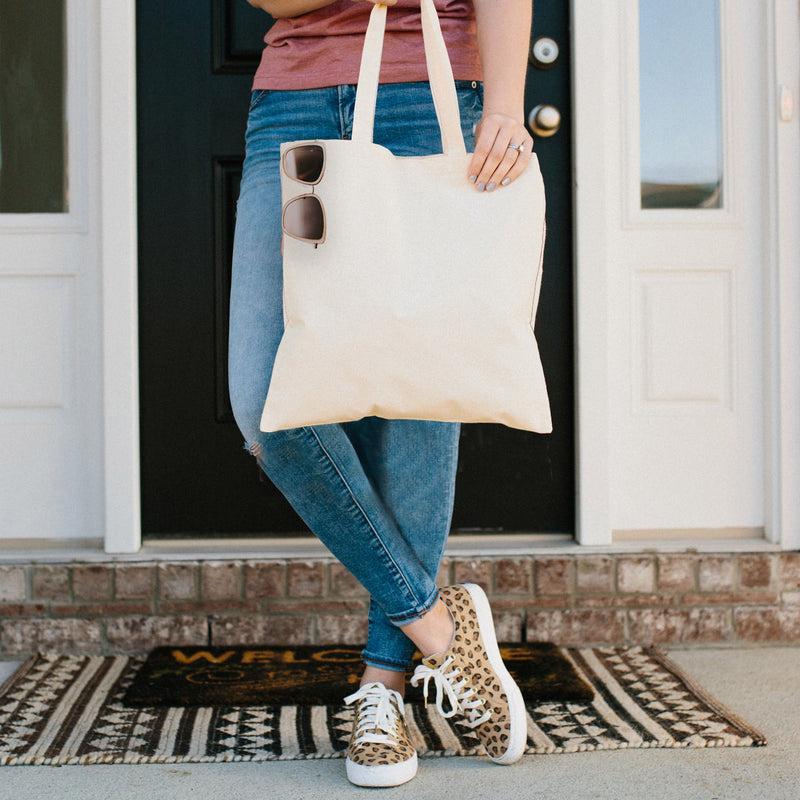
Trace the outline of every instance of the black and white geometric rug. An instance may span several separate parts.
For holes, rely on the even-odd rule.
[[[38,654],[23,665],[0,689],[0,765],[249,761],[343,757],[352,724],[352,710],[339,705],[311,706],[127,708],[120,702],[145,657]],[[528,706],[528,754],[653,747],[764,746],[764,737],[709,696],[657,648],[565,649],[580,675],[596,690],[591,703],[546,703]],[[407,718],[419,756],[477,755],[482,751],[470,730],[441,718],[433,705],[407,704]]]

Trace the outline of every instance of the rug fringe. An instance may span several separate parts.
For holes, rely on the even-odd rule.
[[[753,746],[766,746],[767,742],[764,734],[738,716],[701,686],[682,668],[668,656],[664,650],[658,645],[652,645],[642,648],[666,669],[671,672],[699,699],[735,727],[739,728],[753,739]]]
[[[38,654],[34,654],[24,661],[0,687],[0,700],[15,686],[20,682],[25,679],[28,673],[33,667],[38,660]]]

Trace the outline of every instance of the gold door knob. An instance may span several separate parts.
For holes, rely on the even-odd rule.
[[[561,122],[561,115],[559,110],[554,106],[547,104],[541,104],[533,108],[528,117],[528,125],[533,134],[541,138],[551,137],[559,130]]]
[[[540,37],[532,44],[529,60],[535,67],[541,70],[548,70],[555,66],[560,54],[559,47],[555,40],[549,37]]]

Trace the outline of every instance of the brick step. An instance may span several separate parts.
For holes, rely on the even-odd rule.
[[[122,562],[111,560],[99,563],[0,564],[0,658],[16,658],[42,649],[86,653],[136,653],[164,644],[360,644],[365,640],[368,599],[363,589],[341,565],[331,559],[286,559]],[[737,643],[752,642],[797,643],[800,639],[800,553],[717,553],[573,555],[445,559],[438,583],[473,581],[483,586],[492,601],[499,638],[506,641],[553,641],[562,645]]]

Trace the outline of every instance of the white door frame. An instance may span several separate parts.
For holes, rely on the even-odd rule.
[[[106,552],[135,553],[141,546],[138,383],[135,0],[101,3],[101,82],[103,339],[104,343]],[[597,159],[618,120],[603,109],[616,101],[620,66],[619,5],[591,0],[572,0],[575,194],[577,449],[577,537],[582,545],[611,545],[609,459],[609,384],[606,323],[607,281],[603,270],[591,267],[604,261],[606,225],[594,202],[598,188],[607,185],[607,170],[617,168],[612,159]],[[766,413],[764,432],[767,456],[765,475],[768,539],[788,549],[800,548],[800,509],[796,501],[800,488],[800,360],[796,347],[800,321],[800,181],[800,135],[797,109],[791,122],[779,122],[779,86],[788,87],[797,105],[800,94],[800,41],[797,0],[770,0],[769,71],[773,89],[767,125],[772,172],[769,190],[769,252],[764,315],[766,329],[765,365]],[[606,93],[597,93],[598,71]]]
[[[765,294],[765,378],[767,393],[765,429],[766,455],[765,493],[768,537],[786,549],[800,549],[800,506],[797,501],[800,491],[800,356],[797,346],[800,323],[800,6],[796,0],[771,0],[769,20],[769,42],[773,44],[769,73],[772,89],[769,106],[770,178],[769,198],[770,210],[769,219],[770,265]],[[785,108],[787,98],[795,108]]]
[[[135,0],[117,0],[100,3],[100,43],[101,211],[102,215],[101,268],[103,287],[103,332],[105,471],[105,548],[107,552],[129,553],[138,551],[141,545],[138,348],[138,296],[136,98],[136,49]]]

